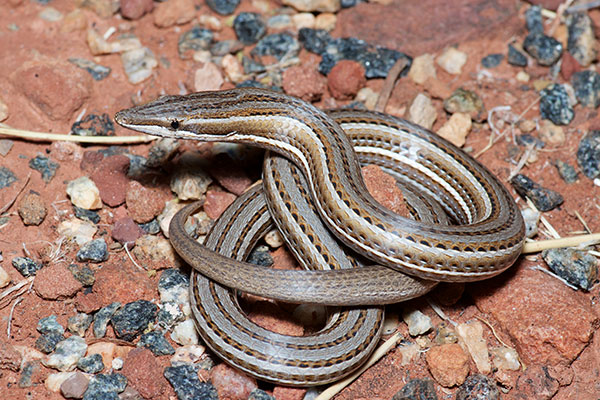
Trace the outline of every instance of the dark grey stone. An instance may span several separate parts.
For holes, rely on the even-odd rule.
[[[108,251],[106,242],[102,239],[94,239],[84,244],[76,254],[76,259],[81,262],[87,261],[92,262],[99,263],[108,260]]]
[[[398,392],[392,397],[392,400],[437,400],[438,398],[436,394],[433,381],[430,379],[412,379]]]
[[[559,276],[571,284],[587,291],[590,290],[598,278],[598,268],[595,257],[588,253],[570,248],[561,248],[559,249],[551,249],[542,251],[542,256],[549,267],[553,271]]]
[[[583,172],[588,178],[593,179],[600,175],[600,131],[591,131],[581,139],[577,152],[577,161]]]
[[[17,180],[17,179],[13,172],[9,169],[5,167],[1,166],[0,167],[0,189],[2,189],[6,187],[8,187]]]
[[[190,364],[186,364],[184,365],[175,366],[165,368],[164,375],[173,387],[179,400],[189,400],[193,399],[204,400],[218,400],[219,398],[216,389],[211,383],[201,382],[198,377],[198,367]]]
[[[481,63],[485,68],[492,68],[496,67],[501,63],[504,58],[504,54],[491,54],[482,58]]]
[[[511,183],[519,195],[529,198],[533,202],[537,209],[543,212],[552,210],[564,202],[563,197],[558,193],[550,189],[544,188],[539,185],[526,176],[521,174],[518,174],[511,179]]]
[[[561,56],[563,51],[563,47],[561,43],[552,37],[537,33],[530,33],[525,39],[523,46],[524,50],[534,58],[535,58],[538,63],[543,66],[549,66],[555,63]]]
[[[456,394],[456,400],[496,400],[500,398],[500,393],[494,381],[484,375],[477,374],[469,376],[459,388]]]
[[[583,106],[597,108],[600,104],[600,75],[595,71],[586,70],[582,71],[579,71],[573,74],[571,78],[571,82],[575,91],[576,98]]]
[[[158,308],[155,304],[145,300],[139,300],[125,305],[111,316],[111,322],[117,337],[122,340],[131,341],[145,330],[149,324],[155,321]]]
[[[86,373],[95,374],[102,371],[105,367],[103,363],[102,356],[96,353],[89,356],[80,358],[77,364],[77,368]]]
[[[578,174],[573,166],[560,160],[556,160],[555,165],[562,179],[567,183],[572,183],[576,182],[578,178]]]
[[[259,14],[251,12],[242,12],[236,16],[233,22],[233,28],[238,38],[243,44],[248,45],[258,42],[266,33],[266,25],[262,18]]]
[[[12,260],[12,264],[25,278],[30,276],[35,275],[36,271],[42,268],[42,264],[38,263],[31,259],[27,257],[16,257]]]
[[[121,305],[118,301],[111,304],[102,308],[96,312],[93,318],[93,333],[95,338],[101,338],[105,336],[108,323],[109,323],[111,318]]]
[[[566,125],[570,123],[574,117],[574,111],[570,103],[568,95],[563,85],[557,84],[552,84],[540,92],[540,111],[542,118],[547,119],[558,125]]]
[[[158,331],[153,331],[142,335],[138,343],[138,347],[142,346],[147,348],[151,350],[153,354],[157,356],[166,355],[170,355],[175,353],[175,351],[171,344],[167,341],[162,332]]]
[[[528,61],[527,56],[520,51],[515,48],[514,46],[509,44],[508,49],[508,53],[507,60],[509,64],[516,66],[525,67],[528,65]]]
[[[206,0],[206,4],[208,5],[210,9],[221,15],[229,15],[233,13],[241,0]]]
[[[292,36],[286,33],[274,33],[276,34],[271,34],[264,37],[257,43],[256,47],[252,50],[252,54],[260,56],[270,55],[280,60],[286,57],[292,57],[297,55],[300,49],[298,41]]]
[[[59,168],[59,164],[42,155],[39,155],[29,161],[29,167],[40,172],[43,180],[46,183],[50,182],[55,175],[58,168]]]
[[[91,210],[84,209],[76,206],[73,206],[74,210],[74,213],[76,217],[82,220],[91,222],[95,224],[96,224],[100,221],[100,217],[98,213],[98,212]]]

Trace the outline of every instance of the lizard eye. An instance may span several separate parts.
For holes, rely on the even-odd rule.
[[[180,121],[175,120],[171,121],[171,127],[172,129],[177,130],[179,127],[179,122]]]

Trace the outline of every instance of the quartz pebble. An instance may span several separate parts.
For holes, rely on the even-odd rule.
[[[204,160],[198,153],[186,152],[179,158],[177,172],[172,175],[170,186],[172,191],[175,192],[180,200],[197,200],[202,198],[212,181],[211,177],[206,173],[202,167]]]
[[[341,7],[340,0],[282,0],[282,4],[290,6],[301,12],[330,12],[332,13],[338,11]]]
[[[420,92],[415,98],[412,103],[409,109],[409,115],[408,119],[412,122],[421,126],[425,127],[426,129],[430,129],[437,118],[437,113],[435,108],[432,103],[430,98]]]
[[[467,60],[467,54],[458,50],[453,47],[449,47],[438,57],[436,61],[439,66],[447,72],[454,75],[458,75],[462,72],[462,68],[465,64]]]
[[[173,330],[171,334],[171,339],[177,343],[181,345],[196,345],[199,343],[199,339],[198,334],[195,328],[194,322],[190,318],[176,325]]]
[[[121,60],[126,74],[130,83],[135,84],[139,83],[150,77],[153,71],[158,65],[158,63],[154,55],[150,49],[144,47],[121,53]]]
[[[407,323],[410,336],[416,336],[421,335],[427,332],[432,329],[431,319],[420,311],[418,310],[408,310],[403,312],[403,320]]]
[[[42,362],[45,366],[56,369],[60,371],[69,371],[73,369],[80,358],[84,356],[87,349],[87,345],[84,339],[78,336],[72,336],[58,343],[54,352],[48,356],[48,358],[42,360]]]
[[[543,143],[549,143],[553,145],[563,145],[566,139],[564,129],[560,126],[555,125],[551,121],[547,120],[542,120],[540,124],[539,136]]]
[[[458,147],[462,147],[466,141],[466,137],[471,130],[472,122],[469,114],[458,112],[453,114],[447,122],[436,132],[442,137]]]
[[[487,374],[491,372],[491,364],[489,360],[487,343],[483,337],[483,325],[478,321],[470,321],[467,323],[461,323],[456,326],[456,333],[460,341],[465,346],[475,363],[477,368],[480,373]]]
[[[45,387],[51,392],[58,393],[61,389],[62,384],[67,380],[76,374],[76,372],[60,372],[56,373],[52,373],[48,375],[44,382]]]
[[[525,223],[525,227],[526,237],[531,238],[535,236],[538,232],[538,225],[541,215],[542,214],[538,211],[528,207],[522,210],[521,213],[523,217]]]
[[[274,229],[270,231],[265,235],[265,242],[272,248],[276,248],[281,247],[284,243],[283,237],[282,236],[278,229]]]
[[[515,349],[502,346],[503,347],[494,347],[490,348],[490,354],[493,356],[492,361],[495,368],[502,370],[517,371],[520,367],[519,356]]]
[[[218,66],[211,62],[207,62],[198,68],[197,68],[194,74],[194,91],[204,91],[219,90],[224,81],[221,71]]]
[[[91,179],[86,176],[83,176],[74,180],[70,181],[67,185],[66,191],[74,205],[83,209],[90,210],[100,209],[102,207],[102,203],[99,191],[95,183]]]
[[[198,345],[185,345],[176,348],[174,355],[170,359],[171,364],[175,366],[188,363],[192,364],[196,363],[202,359],[205,355],[206,350],[204,346]]]
[[[414,58],[409,71],[408,76],[416,83],[422,85],[429,80],[436,78],[436,71],[434,63],[434,57],[432,54],[426,53]]]
[[[77,244],[81,246],[92,240],[98,228],[93,223],[75,218],[71,218],[60,223],[57,228],[57,233],[61,236],[73,241]]]
[[[1,265],[0,267],[0,288],[3,288],[7,286],[11,281],[11,279],[9,275],[4,268],[3,269]]]

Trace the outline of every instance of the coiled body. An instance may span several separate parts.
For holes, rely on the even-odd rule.
[[[304,102],[279,93],[256,89],[237,89],[229,91],[164,97],[148,104],[120,112],[115,118],[121,125],[143,132],[168,137],[253,144],[282,154],[299,168],[306,181],[304,190],[291,195],[289,188],[304,184],[285,184],[295,173],[282,167],[273,168],[264,180],[272,214],[294,252],[302,258],[307,256],[309,265],[321,265],[324,271],[272,271],[255,267],[229,257],[243,259],[242,245],[226,234],[214,234],[222,239],[210,237],[207,244],[222,255],[198,247],[181,229],[184,213],[175,218],[171,226],[171,241],[180,255],[204,275],[226,286],[287,301],[342,305],[383,304],[413,297],[430,289],[432,285],[418,279],[405,277],[399,272],[435,281],[470,281],[489,278],[508,268],[520,254],[524,238],[524,226],[519,210],[507,191],[489,171],[463,152],[432,133],[400,119],[381,114],[348,110],[332,112],[330,116]],[[333,318],[321,334],[304,340],[322,350],[318,355],[301,352],[303,346],[280,338],[274,341],[291,351],[268,367],[269,350],[280,356],[280,348],[269,344],[268,335],[262,333],[255,337],[258,327],[241,325],[244,315],[235,311],[235,301],[222,296],[208,286],[196,275],[193,294],[198,320],[215,320],[218,310],[222,316],[219,323],[200,325],[200,331],[218,333],[204,340],[229,362],[262,378],[296,385],[321,383],[335,379],[355,369],[370,351],[379,334],[380,310],[364,310],[365,314],[336,333],[336,340],[320,342],[333,327],[340,327]],[[396,215],[375,202],[366,190],[359,168],[359,156],[362,161],[378,164],[394,175],[416,201],[410,208],[421,217],[418,221]],[[356,268],[361,262],[345,260],[327,244],[328,236],[306,232],[316,224],[314,218],[321,220],[338,239],[361,256],[383,266]],[[306,203],[315,207],[315,218],[299,211],[290,205]],[[297,366],[284,378],[275,374],[282,362]],[[212,300],[219,307],[202,306]],[[407,284],[408,290],[397,290],[400,284]],[[233,331],[222,331],[226,326],[235,326]],[[235,337],[236,330],[249,334]],[[357,363],[339,361],[355,358]],[[340,352],[340,343],[347,347]]]

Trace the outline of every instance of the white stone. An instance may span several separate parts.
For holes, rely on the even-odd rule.
[[[403,313],[403,318],[404,322],[408,325],[409,334],[412,336],[416,336],[421,335],[427,332],[432,328],[431,319],[420,311],[418,310],[405,310]]]
[[[219,90],[224,81],[223,77],[220,70],[217,65],[211,62],[205,63],[195,71],[194,80],[194,87],[195,91],[210,91]]]
[[[130,83],[135,84],[142,82],[151,76],[154,68],[158,65],[158,63],[153,53],[147,47],[126,51],[121,54],[121,60],[126,74]]]
[[[520,211],[525,223],[525,227],[526,237],[531,238],[538,234],[538,224],[542,214],[538,211],[528,207]]]
[[[429,97],[421,93],[419,93],[415,98],[412,103],[409,109],[409,120],[430,130],[434,123],[437,118],[437,112],[431,101]]]
[[[327,31],[331,31],[335,28],[337,21],[337,16],[332,13],[321,13],[315,17],[314,29],[322,29]]]
[[[420,85],[424,84],[427,80],[431,79],[436,78],[436,71],[434,63],[434,57],[432,54],[426,53],[414,58],[411,65],[408,75],[414,82]]]
[[[38,14],[40,18],[49,22],[55,22],[59,21],[63,19],[63,14],[55,8],[46,6],[39,14]]]
[[[465,113],[455,112],[450,118],[438,131],[438,135],[449,141],[458,147],[462,147],[465,143],[466,137],[471,131],[472,123],[470,115]]]
[[[465,64],[467,60],[467,54],[458,50],[454,47],[450,47],[445,50],[443,54],[438,57],[437,60],[438,65],[442,68],[447,72],[454,75],[458,75],[462,72],[462,68]]]
[[[198,22],[203,26],[213,31],[219,31],[221,30],[223,26],[220,20],[220,19],[213,15],[202,14],[198,16]]]
[[[212,179],[202,168],[201,164],[205,161],[200,155],[194,152],[186,152],[179,159],[177,172],[172,175],[170,186],[171,190],[176,193],[179,200],[200,200],[206,192],[208,187],[212,183]]]
[[[244,75],[242,66],[238,59],[234,55],[228,54],[223,57],[221,64],[226,76],[231,82],[235,83],[239,83],[245,79],[245,75]]]
[[[530,76],[527,72],[523,71],[519,71],[516,75],[516,77],[517,81],[525,83],[529,82],[530,78]]]
[[[373,110],[377,102],[378,94],[374,92],[371,88],[365,87],[358,91],[357,96],[356,94],[355,100],[363,103],[368,110]]]
[[[500,370],[510,370],[515,371],[520,368],[520,363],[518,354],[515,349],[502,346],[503,347],[494,347],[489,350],[494,359],[492,359],[494,367]]]
[[[291,19],[297,30],[301,29],[302,28],[314,28],[315,22],[315,16],[311,13],[303,12],[305,13],[300,13],[292,15]]]
[[[63,382],[75,375],[78,372],[61,372],[49,374],[46,379],[44,383],[46,388],[50,391],[56,393],[60,392],[60,388]]]
[[[113,359],[111,365],[114,370],[120,370],[123,368],[124,360],[122,359],[123,358],[117,357]]]
[[[171,221],[173,217],[179,210],[185,206],[185,204],[180,202],[176,199],[174,199],[167,202],[166,203],[165,207],[161,213],[157,218],[160,227],[163,234],[168,238],[169,236],[169,226]]]
[[[281,247],[284,243],[283,237],[282,236],[278,229],[273,229],[267,233],[264,238],[266,243],[272,248],[276,248]]]
[[[92,240],[94,235],[97,231],[97,227],[92,223],[88,221],[83,221],[76,218],[71,218],[71,219],[63,221],[58,225],[57,229],[57,233],[62,236],[70,240],[74,240],[80,246]]]
[[[201,360],[204,355],[206,350],[204,346],[198,345],[186,345],[177,348],[174,354],[169,361],[174,365],[188,363],[196,363]]]
[[[340,0],[282,0],[282,4],[290,6],[301,12],[312,12],[316,11],[321,12],[334,12],[338,11],[341,7]]]
[[[126,37],[114,42],[109,43],[94,29],[88,29],[86,39],[92,55],[96,55],[120,53],[136,49],[142,48],[140,40],[136,37]]]
[[[3,288],[7,286],[11,281],[9,274],[7,273],[5,269],[0,266],[0,288]]]
[[[459,339],[459,344],[468,351],[476,365],[480,373],[487,374],[491,371],[491,366],[487,344],[483,336],[483,325],[478,321],[469,321],[471,322],[458,324],[456,327],[456,333]]]
[[[398,346],[398,350],[402,356],[401,366],[410,365],[418,356],[420,352],[420,346],[415,343],[410,343],[408,344]]]
[[[199,343],[199,339],[194,323],[191,319],[185,321],[180,323],[175,326],[171,335],[171,339],[177,343],[181,345],[196,345]]]
[[[85,355],[87,349],[87,345],[84,339],[76,335],[68,338],[58,343],[53,353],[50,354],[47,359],[42,360],[42,364],[48,367],[56,369],[63,372],[70,371],[74,369],[79,359]]]
[[[89,210],[94,210],[102,208],[102,202],[100,197],[99,190],[93,181],[85,175],[74,180],[70,181],[67,185],[66,191],[74,205],[81,208]]]

